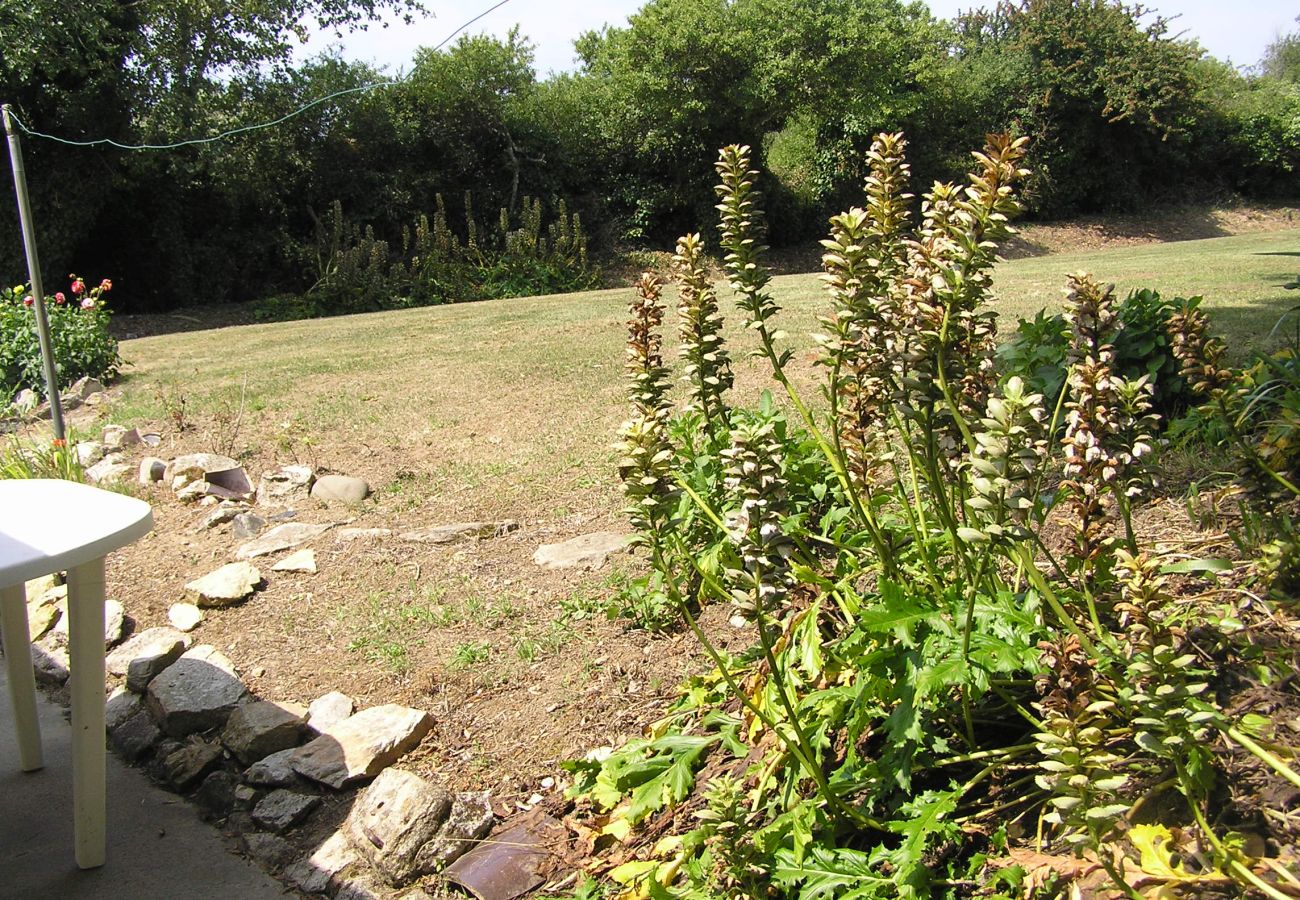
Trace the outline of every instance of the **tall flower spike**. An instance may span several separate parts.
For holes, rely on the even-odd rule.
[[[1168,327],[1171,337],[1171,350],[1181,366],[1181,375],[1194,392],[1202,396],[1207,395],[1224,386],[1231,378],[1231,373],[1222,364],[1225,348],[1222,342],[1209,334],[1209,319],[1200,307],[1202,297],[1196,297],[1185,301],[1170,317]]]
[[[683,379],[688,385],[688,402],[685,409],[699,411],[708,422],[721,427],[726,426],[726,405],[723,395],[734,384],[730,360],[721,331],[724,317],[719,313],[716,294],[703,261],[702,240],[700,234],[687,234],[678,240],[674,262],[681,285],[678,311],[681,348],[680,353],[684,363]]]
[[[674,450],[667,436],[667,424],[671,409],[666,397],[669,381],[668,371],[662,360],[660,328],[665,314],[661,298],[662,285],[657,276],[645,272],[638,282],[635,296],[629,305],[628,340],[625,368],[629,384],[630,417],[620,429],[620,441],[614,446],[619,455],[619,472],[629,504],[627,511],[632,524],[640,533],[641,540],[652,540],[668,519],[676,492],[671,470]]]
[[[787,562],[793,546],[779,524],[787,506],[787,489],[780,467],[781,447],[774,434],[774,424],[771,420],[760,423],[745,423],[732,430],[732,446],[723,452],[726,462],[725,485],[741,502],[731,517],[730,535],[740,554],[743,568],[727,570],[726,575],[733,600],[742,612],[753,613],[756,607],[768,609],[782,604],[794,583]]]
[[[1034,508],[1033,491],[1047,453],[1047,444],[1043,432],[1044,411],[1042,394],[1028,393],[1021,377],[1012,376],[998,394],[989,398],[986,415],[980,422],[981,430],[975,433],[976,448],[970,459],[972,496],[967,502],[975,521],[981,522],[980,538],[996,541],[1024,540],[1032,535],[1026,525]]]
[[[750,169],[750,150],[748,146],[730,145],[719,150],[719,161],[715,166],[722,180],[715,190],[721,201],[716,207],[721,213],[720,227],[722,248],[725,252],[724,265],[731,287],[739,296],[738,303],[747,316],[747,327],[761,327],[780,309],[765,289],[771,275],[759,261],[761,253],[768,248],[760,243],[762,234],[762,214],[757,204],[759,193],[755,187],[756,170]]]

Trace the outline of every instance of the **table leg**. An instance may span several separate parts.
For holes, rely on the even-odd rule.
[[[8,688],[15,721],[21,767],[23,771],[34,771],[44,767],[36,709],[35,684],[26,607],[25,586],[20,584],[0,589],[0,628],[2,628]]]
[[[105,864],[106,846],[105,644],[105,585],[104,562],[101,558],[68,571],[68,594],[70,677],[72,731],[75,855],[78,866],[84,870]]]

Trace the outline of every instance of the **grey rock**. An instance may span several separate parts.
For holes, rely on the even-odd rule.
[[[241,840],[246,854],[269,870],[279,871],[292,862],[297,854],[296,848],[288,841],[278,835],[261,832],[252,832],[242,836]]]
[[[69,396],[84,400],[87,397],[95,393],[103,393],[106,389],[103,383],[98,379],[88,376],[84,376],[76,381],[68,390]]]
[[[503,536],[517,529],[519,524],[509,521],[501,522],[464,522],[433,526],[405,532],[400,535],[401,539],[411,542],[427,544],[445,544],[454,542]]]
[[[302,712],[271,701],[257,701],[240,706],[232,712],[222,733],[222,741],[241,763],[248,765],[258,761],[271,754],[295,747],[304,730],[304,716]]]
[[[26,602],[29,637],[30,641],[35,642],[60,620],[67,603],[60,607],[58,600],[60,590],[66,597],[66,587],[44,591]],[[30,598],[33,592],[29,591]]]
[[[224,726],[230,715],[247,698],[247,692],[228,659],[211,647],[202,645],[187,652],[148,684],[147,703],[164,732],[175,737]]]
[[[252,818],[257,824],[274,832],[281,833],[302,822],[321,802],[320,797],[283,789],[277,789],[268,794],[255,805],[252,811]]]
[[[272,566],[272,571],[296,573],[315,574],[317,570],[315,551],[310,548],[305,548],[289,555]]]
[[[345,823],[344,830],[355,849],[393,886],[401,886],[424,874],[417,862],[420,851],[441,831],[451,809],[452,798],[446,790],[410,772],[391,768],[382,772],[357,799]]]
[[[118,687],[112,691],[106,701],[105,708],[105,717],[106,729],[110,732],[115,730],[123,723],[138,712],[144,709],[143,701],[139,695],[131,692],[123,687]]]
[[[106,648],[111,647],[121,641],[125,620],[125,613],[123,605],[117,600],[106,600],[104,606],[105,625],[104,634]],[[55,630],[68,634],[69,624],[69,618],[67,614],[67,603],[66,598],[56,602],[60,615],[54,626]]]
[[[251,512],[244,512],[234,517],[231,524],[231,532],[236,537],[247,540],[255,537],[263,531],[267,524],[266,519]]]
[[[449,814],[442,828],[420,849],[416,860],[418,869],[423,872],[433,872],[440,871],[468,851],[491,830],[494,821],[489,792],[459,792],[454,797]]]
[[[248,767],[242,776],[247,784],[259,787],[286,787],[296,783],[299,779],[292,766],[292,758],[295,750],[291,748],[270,754]]]
[[[127,461],[125,456],[118,454],[110,454],[85,470],[86,477],[91,483],[102,484],[112,484],[120,482],[129,475],[136,471],[136,467]]]
[[[208,487],[207,476],[209,472],[217,472],[240,468],[235,460],[223,455],[211,453],[197,453],[179,456],[168,464],[163,479],[181,499],[191,499],[205,495]]]
[[[12,405],[15,411],[20,415],[25,415],[31,413],[40,403],[40,397],[35,391],[29,388],[25,388],[17,393]]]
[[[200,526],[200,530],[208,530],[231,521],[237,516],[250,510],[247,504],[231,500],[224,500],[206,517]]]
[[[389,894],[384,888],[369,876],[364,873],[340,882],[335,900],[382,900]]]
[[[106,450],[110,452],[120,451],[140,444],[142,440],[139,431],[134,428],[129,429],[119,425],[109,425],[104,428],[101,439]]]
[[[308,705],[307,724],[313,731],[320,733],[351,716],[355,709],[355,700],[340,692],[333,691],[314,700]]]
[[[179,657],[190,644],[190,638],[170,627],[155,627],[136,634],[108,654],[106,664],[108,672],[115,675],[126,675],[131,662],[138,659],[165,658],[162,668]]]
[[[256,493],[258,505],[285,506],[308,499],[315,474],[309,466],[291,465],[263,475],[259,482]]]
[[[92,466],[104,458],[106,450],[101,442],[90,440],[78,442],[75,447],[79,463],[85,468]]]
[[[68,680],[70,673],[69,667],[68,638],[66,632],[52,631],[32,645],[32,655],[36,679],[41,683],[59,686]]]
[[[168,609],[168,619],[171,625],[180,632],[189,632],[195,629],[204,619],[204,614],[197,605],[182,602],[174,604]]]
[[[336,832],[306,859],[292,865],[284,871],[283,878],[307,894],[326,892],[330,886],[336,882],[337,876],[360,859],[343,832]]]
[[[625,551],[630,539],[629,535],[613,532],[597,532],[579,536],[561,543],[541,545],[532,558],[536,564],[549,569],[562,569],[575,568],[598,569],[603,566],[609,555]]]
[[[146,709],[140,708],[128,718],[109,731],[109,736],[111,744],[120,757],[129,762],[136,762],[148,753],[162,738],[161,732]]]
[[[185,588],[195,599],[199,607],[224,607],[242,602],[248,598],[262,581],[262,575],[256,567],[247,562],[234,562],[226,565],[200,578],[186,584]]]
[[[367,540],[378,540],[392,536],[392,530],[385,528],[342,528],[335,534],[335,543],[344,543]]]
[[[356,504],[365,500],[370,491],[369,485],[362,479],[343,475],[331,474],[318,477],[310,489],[310,497],[327,502],[331,501],[352,504]]]
[[[313,524],[290,522],[273,528],[256,539],[240,547],[235,554],[237,559],[246,560],[294,548],[317,537],[330,529],[333,524]]]
[[[374,777],[419,743],[432,727],[432,720],[428,713],[394,704],[389,704],[364,710],[324,730],[321,736],[295,751],[292,761],[294,769],[301,775],[336,788],[360,779]]]
[[[238,782],[235,776],[225,770],[218,770],[209,773],[201,783],[193,798],[194,802],[202,809],[217,818],[223,818],[231,813],[235,807],[235,792]]]
[[[139,484],[148,485],[163,481],[166,469],[166,461],[156,456],[147,456],[140,461],[137,478]]]
[[[178,749],[171,752],[162,758],[160,769],[164,782],[178,791],[183,791],[196,782],[220,762],[222,755],[219,745],[193,737]]]
[[[125,656],[128,661],[125,670],[127,689],[142,694],[157,675],[175,662],[184,653],[190,642],[189,638],[169,628],[148,629],[138,637],[147,639],[140,647],[131,649]],[[131,641],[127,641],[119,650],[130,647]]]
[[[143,432],[141,436],[142,443],[146,446],[152,448],[158,447],[162,441],[162,435],[152,432]]]
[[[236,807],[242,809],[249,809],[254,805],[260,795],[258,791],[255,787],[240,784],[234,790],[233,795]]]

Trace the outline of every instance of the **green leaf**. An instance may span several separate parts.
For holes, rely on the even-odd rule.
[[[1160,569],[1161,574],[1217,573],[1231,571],[1233,567],[1232,561],[1216,558],[1203,558],[1199,559],[1193,559],[1165,566]]]

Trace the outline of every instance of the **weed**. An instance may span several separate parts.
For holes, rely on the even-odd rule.
[[[449,671],[458,671],[477,666],[487,662],[491,653],[491,645],[485,641],[473,641],[459,644],[454,648],[446,666]]]

